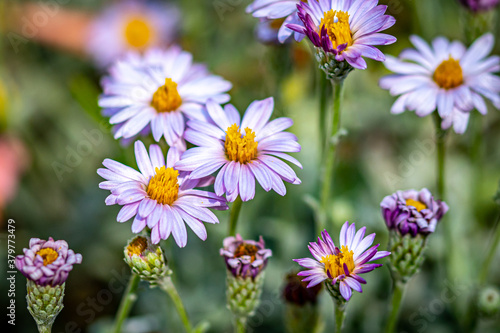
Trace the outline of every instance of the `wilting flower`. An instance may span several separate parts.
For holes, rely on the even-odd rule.
[[[246,12],[251,14],[255,17],[260,19],[264,22],[273,22],[273,24],[278,25],[272,29],[277,31],[277,38],[279,42],[283,43],[294,34],[294,36],[297,41],[301,41],[304,36],[301,34],[293,31],[286,26],[293,23],[297,24],[300,23],[297,14],[297,6],[301,0],[256,0],[246,7]]]
[[[397,74],[386,76],[380,80],[380,86],[390,91],[391,95],[400,95],[392,107],[390,112],[398,114],[408,110],[414,111],[420,117],[427,116],[437,109],[439,115],[442,119],[442,129],[448,129],[453,125],[455,132],[461,134],[465,132],[471,111],[475,108],[483,115],[487,113],[487,106],[482,96],[490,100],[496,108],[500,109],[500,77],[491,74],[500,70],[500,58],[496,56],[487,57],[493,48],[494,38],[492,34],[486,34],[475,41],[469,49],[465,48],[463,44],[458,41],[449,42],[445,37],[439,37],[434,40],[431,47],[418,36],[411,36],[410,40],[417,49],[407,49],[400,54],[399,59],[389,57],[385,63],[386,67]]]
[[[301,148],[294,134],[282,131],[292,126],[293,122],[290,118],[278,118],[269,122],[274,106],[274,101],[272,97],[261,101],[254,101],[247,109],[242,121],[238,112],[233,105],[227,105],[223,108],[212,100],[207,103],[207,110],[214,124],[195,120],[189,121],[184,139],[200,147],[191,148],[183,154],[182,159],[175,165],[179,170],[192,171],[190,178],[206,177],[223,167],[218,173],[214,185],[215,193],[222,196],[225,192],[228,201],[233,202],[239,195],[243,201],[252,200],[255,194],[255,177],[266,192],[272,189],[281,195],[286,195],[286,189],[282,180],[295,184],[300,184],[300,180],[290,166],[285,163],[280,159],[286,160],[302,168],[301,164],[294,158],[284,153],[299,152]]]
[[[386,196],[381,203],[381,211],[388,228],[399,231],[401,235],[410,234],[414,237],[418,234],[426,235],[434,232],[437,224],[444,214],[448,211],[448,207],[446,203],[439,200],[435,200],[429,190],[425,188],[420,191],[413,190],[399,191],[389,196]]]
[[[179,23],[180,13],[176,6],[157,3],[146,3],[142,1],[124,1],[124,2],[110,6],[95,18],[89,30],[88,35],[87,48],[88,52],[100,66],[106,66],[120,57],[130,50],[143,51],[152,47],[167,46],[174,42],[179,30]]]
[[[226,93],[233,85],[220,77],[210,74],[204,65],[192,63],[192,55],[175,46],[165,50],[153,49],[148,51],[142,56],[131,52],[124,60],[116,62],[110,69],[110,76],[103,79],[102,84],[104,93],[99,99],[99,105],[104,108],[103,115],[111,117],[109,121],[116,127],[113,129],[115,138],[131,139],[139,135],[146,135],[151,131],[155,141],[159,142],[163,135],[169,146],[185,147],[182,138],[185,128],[185,118],[205,120],[204,111],[204,105],[209,98],[221,103],[229,101],[230,97]]]
[[[73,250],[69,249],[66,241],[62,240],[55,241],[51,236],[47,241],[36,238],[31,238],[28,248],[23,249],[24,255],[19,255],[16,257],[15,264],[18,270],[29,280],[33,281],[36,285],[43,286],[56,286],[64,284],[74,264],[80,264],[82,261],[82,254],[75,254]]]
[[[267,266],[268,258],[272,256],[272,251],[265,248],[265,244],[261,235],[258,242],[251,240],[244,240],[238,233],[235,237],[231,236],[224,239],[223,243],[223,247],[220,251],[220,255],[223,256],[228,269],[234,277],[240,277],[244,278],[251,277],[255,279],[260,272]]]
[[[395,18],[384,14],[388,6],[378,5],[378,1],[355,0],[349,1],[311,0],[297,4],[298,14],[301,24],[290,23],[286,26],[292,30],[307,36],[316,48],[320,49],[326,54],[332,54],[336,63],[345,61],[354,68],[361,69],[366,69],[367,65],[362,56],[379,61],[384,61],[386,56],[373,45],[385,45],[394,43],[397,38],[380,32],[387,29],[395,24]]]
[[[308,283],[304,281],[301,281],[300,277],[296,275],[299,272],[292,272],[286,276],[286,284],[283,291],[283,296],[288,303],[292,303],[301,306],[308,304],[316,304],[318,299],[319,294],[322,289],[322,285],[318,284],[314,286],[309,288],[307,287]]]
[[[111,194],[106,198],[106,205],[118,204],[123,206],[117,217],[117,222],[124,222],[134,217],[132,232],[138,233],[147,227],[151,230],[151,239],[154,244],[159,243],[161,239],[166,239],[172,234],[179,247],[184,247],[187,242],[187,232],[185,222],[198,237],[205,241],[207,235],[206,228],[202,222],[213,223],[218,223],[218,219],[208,208],[223,210],[227,209],[226,200],[208,191],[197,190],[193,188],[207,186],[213,183],[213,177],[208,177],[197,179],[188,179],[188,173],[178,171],[173,165],[179,160],[180,152],[177,148],[170,148],[167,154],[166,162],[160,147],[152,144],[149,149],[149,155],[142,141],[135,141],[135,154],[138,167],[141,172],[113,160],[105,159],[102,164],[107,168],[99,168],[97,173],[107,180],[98,184],[101,189],[109,190]]]
[[[500,2],[500,0],[459,0],[460,3],[465,7],[473,12],[477,12],[486,11],[490,10],[496,7]]]
[[[369,262],[388,256],[391,252],[383,251],[376,251],[380,244],[367,248],[372,244],[375,237],[375,233],[369,235],[364,237],[366,227],[363,227],[356,232],[355,223],[350,225],[347,221],[343,226],[340,233],[340,248],[335,245],[327,231],[325,230],[321,233],[322,239],[319,236],[317,242],[311,242],[308,247],[314,258],[293,259],[300,265],[308,269],[297,274],[306,277],[302,280],[309,282],[308,287],[312,287],[326,280],[330,284],[334,286],[338,283],[341,296],[347,301],[351,298],[352,293],[352,289],[361,293],[362,289],[361,284],[367,283],[359,274],[367,273],[383,265],[369,263]]]

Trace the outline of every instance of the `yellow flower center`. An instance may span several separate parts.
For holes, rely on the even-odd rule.
[[[444,60],[435,70],[433,76],[433,80],[437,83],[439,87],[446,89],[451,89],[455,88],[459,86],[463,83],[463,73],[459,61],[455,59],[450,56],[448,60]]]
[[[50,248],[42,248],[44,249],[40,249],[36,254],[41,256],[43,260],[43,265],[46,266],[52,263],[58,258],[58,254],[54,249]]]
[[[158,204],[172,205],[176,201],[178,197],[179,185],[177,179],[179,174],[178,171],[171,168],[166,168],[164,165],[160,168],[155,168],[155,175],[151,178],[147,187],[147,193],[150,198],[157,201]]]
[[[247,255],[251,257],[251,262],[255,261],[256,255],[256,254],[259,250],[257,246],[250,244],[245,243],[241,243],[237,248],[235,251],[234,256],[236,258],[238,258],[242,256]]]
[[[344,268],[344,264],[346,264],[349,272],[353,271],[355,267],[353,257],[354,253],[353,251],[349,251],[348,247],[344,245],[340,248],[340,253],[336,255],[328,255],[322,258],[320,262],[324,264],[326,269],[329,273],[332,278],[338,277],[340,275],[345,274]]]
[[[146,250],[147,246],[147,239],[143,237],[139,236],[138,235],[127,247],[127,251],[129,256],[137,255],[139,256],[140,255]]]
[[[182,103],[182,99],[179,94],[177,88],[177,84],[169,78],[165,78],[165,84],[157,89],[153,96],[151,104],[158,112],[168,112],[177,110]]]
[[[150,26],[146,21],[146,20],[140,17],[134,17],[127,22],[125,26],[124,32],[125,38],[127,42],[131,47],[140,49],[146,47],[151,39],[152,35],[152,30]]]
[[[237,161],[243,164],[251,161],[256,158],[257,154],[257,150],[258,142],[255,141],[255,133],[249,127],[245,128],[245,135],[242,136],[238,126],[234,124],[228,128],[226,132],[225,146],[225,150],[227,158],[232,161]]]
[[[411,206],[417,209],[418,213],[419,212],[424,209],[427,209],[427,206],[423,203],[422,202],[411,199],[407,199],[406,202],[406,206]]]
[[[342,11],[334,11],[333,9],[329,11],[324,13],[324,18],[322,18],[320,23],[319,30],[320,32],[324,26],[330,39],[333,47],[335,49],[340,45],[347,43],[350,47],[353,43],[352,36],[349,23],[349,13]]]

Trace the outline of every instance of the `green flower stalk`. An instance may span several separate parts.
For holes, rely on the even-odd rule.
[[[223,247],[220,251],[221,256],[223,256],[227,267],[227,304],[235,319],[235,332],[245,332],[248,318],[252,316],[259,305],[264,281],[264,270],[268,262],[268,258],[272,256],[272,251],[265,248],[265,243],[261,236],[258,242],[251,240],[244,240],[238,233],[235,237],[231,236],[224,239],[223,243]]]
[[[27,284],[27,295],[26,297],[29,311],[36,323],[40,333],[45,333],[50,332],[53,324],[57,316],[64,307],[63,302],[66,281],[69,273],[72,269],[74,264],[79,264],[83,261],[81,254],[75,254],[74,251],[69,249],[66,241],[62,240],[54,241],[53,237],[46,241],[36,238],[32,238],[29,244],[29,248],[24,248],[24,255],[17,256],[15,262],[17,269],[28,279]]]

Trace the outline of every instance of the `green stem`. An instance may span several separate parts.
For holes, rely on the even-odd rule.
[[[176,289],[170,276],[165,276],[159,284],[160,288],[167,293],[173,302],[175,307],[184,326],[187,333],[191,333],[192,330],[190,322],[183,304],[181,299]]]
[[[320,93],[319,97],[320,97],[319,103],[320,111],[318,120],[319,122],[319,131],[321,146],[321,151],[324,151],[326,143],[326,126],[327,122],[325,118],[326,116],[328,101],[328,93],[329,89],[328,85],[328,81],[324,72],[321,69],[319,75],[320,80],[319,93]]]
[[[51,333],[52,324],[37,324],[37,326],[39,333]]]
[[[247,319],[243,317],[240,317],[235,319],[235,333],[245,333],[246,331],[246,325]]]
[[[500,243],[500,226],[499,228],[500,220],[500,214],[499,214],[496,221],[494,228],[495,232],[493,236],[493,241],[490,248],[482,267],[481,272],[480,270],[479,281],[480,285],[484,285],[486,281],[491,264],[495,256],[497,248]]]
[[[437,160],[437,193],[440,200],[445,200],[445,161],[446,147],[445,142],[447,131],[441,129],[441,123],[442,121],[439,115],[435,112],[436,138]]]
[[[394,285],[393,293],[392,297],[390,314],[388,319],[385,332],[388,333],[393,333],[395,330],[402,300],[405,288],[405,284],[395,280]]]
[[[231,209],[230,213],[229,230],[229,236],[234,236],[236,233],[236,228],[238,219],[242,204],[242,200],[241,200],[240,196],[238,196],[233,203]]]
[[[325,142],[325,146],[323,160],[323,165],[322,169],[323,175],[321,180],[322,184],[320,199],[320,220],[319,224],[322,231],[327,225],[328,221],[328,206],[330,199],[335,161],[336,150],[339,138],[338,139],[338,134],[340,127],[341,105],[343,94],[343,81],[332,81],[333,93],[333,108],[326,121],[328,128]]]
[[[140,280],[139,275],[133,273],[128,283],[127,288],[123,296],[116,316],[115,322],[114,333],[120,333],[122,325],[125,320],[128,316],[133,304],[137,298],[137,293],[136,293]]]
[[[344,304],[336,304],[334,301],[335,321],[335,332],[337,333],[341,333],[341,332],[343,325],[344,320],[346,316],[345,309],[346,305]]]

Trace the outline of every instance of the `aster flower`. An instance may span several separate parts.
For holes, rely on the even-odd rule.
[[[188,174],[177,170],[173,165],[179,160],[180,152],[177,148],[170,148],[167,154],[166,162],[160,146],[152,144],[149,149],[149,155],[142,141],[135,141],[135,154],[138,167],[140,172],[113,160],[105,159],[103,165],[107,168],[99,168],[97,173],[107,180],[98,184],[101,189],[109,190],[111,194],[106,198],[106,205],[118,204],[123,206],[117,217],[117,222],[124,222],[134,217],[132,228],[132,233],[138,233],[147,227],[151,230],[151,239],[154,244],[159,243],[161,239],[167,239],[171,233],[179,247],[184,247],[187,242],[187,232],[185,222],[201,240],[207,239],[207,233],[203,222],[212,223],[218,223],[218,219],[208,208],[223,210],[227,209],[226,200],[211,192],[193,189],[197,187],[203,187],[213,183],[213,177],[207,177],[195,179],[188,179]]]
[[[261,235],[258,242],[251,240],[244,240],[238,233],[235,237],[231,236],[224,239],[223,243],[223,247],[220,251],[220,255],[224,257],[227,267],[233,276],[245,278],[250,277],[255,279],[260,272],[267,266],[268,258],[272,256],[272,251],[265,248],[265,244]]]
[[[473,12],[478,13],[476,12],[488,11],[496,7],[500,2],[500,0],[459,0],[460,3],[466,8]]]
[[[291,23],[299,24],[300,22],[297,15],[297,6],[302,0],[256,0],[246,7],[246,12],[263,21],[268,22],[272,21],[278,25],[275,30],[277,30],[277,38],[280,43],[283,43],[293,35],[296,41],[301,41],[305,37],[301,34],[293,31],[286,25]]]
[[[380,32],[387,29],[395,24],[395,18],[384,14],[388,6],[378,5],[378,1],[355,0],[349,1],[310,0],[306,2],[301,2],[297,5],[299,18],[302,24],[291,23],[286,26],[292,30],[307,36],[313,44],[322,54],[330,64],[346,61],[351,67],[359,69],[366,69],[367,65],[363,57],[370,58],[379,61],[384,61],[386,56],[373,45],[385,45],[394,43],[397,38]],[[329,57],[334,57],[330,61]]]
[[[82,254],[75,254],[73,250],[69,249],[67,242],[63,240],[54,241],[51,236],[47,241],[36,238],[30,239],[29,248],[23,249],[24,255],[18,255],[15,260],[16,268],[28,279],[40,286],[55,286],[64,284],[74,264],[80,264],[82,261]]]
[[[486,34],[475,41],[468,50],[460,41],[449,42],[445,37],[439,37],[434,40],[431,47],[418,36],[411,36],[410,40],[417,49],[407,49],[400,54],[398,59],[389,56],[384,66],[397,74],[386,76],[380,80],[380,86],[390,91],[393,96],[400,95],[392,107],[390,112],[398,114],[408,110],[414,111],[420,117],[427,116],[437,109],[439,115],[442,119],[442,129],[447,129],[453,126],[455,132],[461,134],[465,132],[471,111],[475,108],[483,115],[487,113],[487,107],[483,97],[491,101],[496,108],[500,109],[500,78],[492,74],[500,69],[500,58],[496,56],[487,57],[493,48],[494,40],[493,34]]]
[[[99,104],[103,109],[103,114],[110,117],[110,123],[115,126],[113,130],[115,138],[132,139],[139,135],[146,135],[151,131],[155,141],[159,142],[163,135],[169,146],[177,146],[185,148],[182,138],[185,128],[185,118],[205,120],[204,105],[209,98],[221,103],[229,101],[230,97],[226,92],[231,88],[231,84],[220,77],[210,74],[204,65],[192,63],[192,55],[175,46],[166,50],[154,49],[149,50],[142,56],[135,53],[130,53],[122,60],[115,63],[110,70],[110,75],[102,80],[104,94],[99,97]]]
[[[93,58],[98,65],[105,67],[123,55],[128,51],[143,51],[151,47],[166,46],[172,44],[175,40],[179,30],[180,13],[177,7],[171,4],[164,4],[139,1],[125,1],[118,4],[111,5],[95,18],[89,29],[87,44],[87,51]]]
[[[389,196],[386,196],[381,203],[381,208],[382,214],[388,228],[392,230],[396,230],[402,235],[410,234],[414,237],[418,234],[427,235],[434,232],[437,224],[443,216],[448,210],[447,204],[439,200],[435,200],[429,190],[425,188],[420,191],[413,190],[399,191]]]
[[[292,126],[293,122],[290,118],[279,118],[268,122],[274,107],[274,101],[272,97],[264,100],[254,102],[248,107],[242,121],[236,108],[232,105],[227,105],[223,108],[214,101],[207,102],[207,111],[214,124],[195,120],[189,120],[184,139],[200,147],[191,148],[183,154],[182,159],[175,165],[179,170],[192,171],[190,177],[194,179],[208,176],[220,169],[215,180],[214,188],[217,195],[225,194],[228,201],[233,202],[239,195],[244,202],[253,199],[255,194],[255,178],[267,192],[272,189],[282,196],[287,192],[282,180],[290,183],[297,184],[301,182],[291,167],[284,163],[281,158],[303,168],[297,160],[285,153],[299,152],[301,148],[294,134],[282,131]]]
[[[359,275],[369,272],[382,265],[369,262],[388,256],[391,252],[383,251],[377,251],[379,244],[368,248],[372,243],[375,237],[375,233],[369,235],[364,238],[366,227],[363,227],[356,232],[355,224],[350,224],[346,221],[341,230],[339,242],[340,248],[335,245],[326,229],[321,233],[322,239],[319,236],[317,242],[311,242],[308,247],[314,259],[308,258],[294,259],[298,264],[308,269],[297,274],[304,277],[303,281],[309,281],[308,288],[313,287],[326,280],[332,287],[338,283],[341,296],[347,301],[351,298],[352,290],[362,292],[361,284],[367,282]]]

